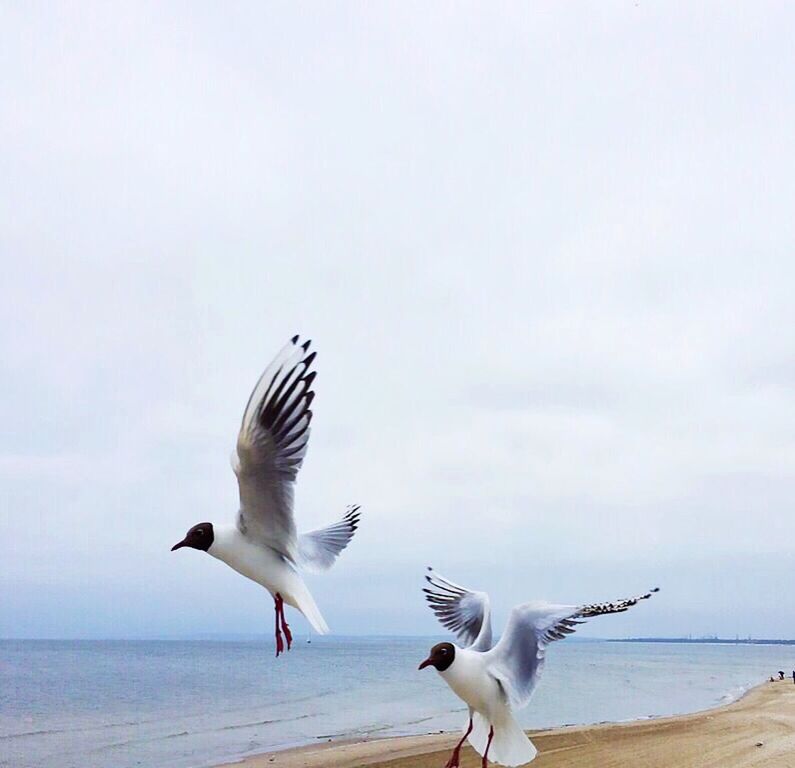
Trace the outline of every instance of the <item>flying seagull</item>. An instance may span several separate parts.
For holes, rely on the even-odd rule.
[[[350,506],[342,520],[325,528],[298,535],[293,513],[294,483],[306,453],[312,417],[311,404],[314,398],[312,387],[316,373],[310,369],[317,353],[309,352],[310,340],[301,344],[295,335],[265,370],[253,390],[246,406],[232,461],[239,488],[240,505],[235,524],[223,526],[205,522],[194,525],[172,550],[188,547],[204,551],[222,561],[241,574],[265,587],[274,598],[275,614],[276,657],[284,651],[283,631],[288,651],[293,640],[284,613],[285,603],[299,610],[319,634],[328,633],[328,627],[300,574],[300,570],[323,571],[329,569],[354,535],[360,519],[359,506]]]
[[[482,757],[482,768],[486,768],[489,759],[506,766],[518,766],[530,762],[536,756],[536,749],[514,718],[512,711],[527,706],[543,666],[547,646],[553,641],[565,638],[585,619],[604,614],[623,612],[640,601],[649,598],[656,588],[642,595],[612,602],[583,605],[556,605],[544,602],[529,602],[513,608],[502,636],[496,646],[492,641],[490,601],[487,593],[468,589],[446,579],[429,568],[426,579],[430,586],[423,589],[428,603],[442,625],[456,634],[461,646],[446,642],[435,645],[418,669],[433,666],[454,692],[469,706],[469,721],[463,736],[456,746],[445,768],[458,768],[462,744],[467,740]]]

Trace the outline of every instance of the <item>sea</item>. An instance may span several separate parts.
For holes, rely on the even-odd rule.
[[[433,670],[416,670],[436,638],[373,637],[299,638],[287,656],[274,658],[272,641],[0,641],[0,765],[16,768],[203,768],[247,756],[311,743],[457,730],[466,723],[465,708]],[[662,643],[623,643],[569,639],[551,646],[542,679],[529,706],[518,715],[527,728],[639,719],[695,711],[728,702],[781,669],[790,672],[795,666],[795,647],[779,645],[701,645]]]

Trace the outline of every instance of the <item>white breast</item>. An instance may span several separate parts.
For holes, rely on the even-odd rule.
[[[506,705],[504,694],[497,680],[488,673],[483,655],[478,652],[456,648],[454,661],[447,670],[439,673],[455,693],[469,706],[488,717],[493,716]]]
[[[276,552],[269,547],[257,545],[244,536],[234,527],[220,527],[214,529],[214,542],[207,552],[222,561],[241,574],[263,586],[273,593],[285,590],[293,571]]]

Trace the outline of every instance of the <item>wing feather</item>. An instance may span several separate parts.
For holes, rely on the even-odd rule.
[[[298,539],[298,564],[311,571],[323,571],[328,569],[332,566],[339,555],[348,545],[357,529],[360,519],[360,507],[356,505],[351,505],[342,520],[325,528],[302,534]]]
[[[598,603],[579,606],[567,605],[557,605],[541,602],[532,602],[517,606],[511,611],[506,628],[499,642],[488,654],[487,664],[491,674],[498,679],[506,693],[512,706],[518,708],[525,706],[530,699],[544,665],[546,649],[551,642],[563,639],[574,632],[584,619],[611,613],[621,613],[657,592],[656,588],[642,595],[606,603]]]
[[[234,467],[239,486],[240,502],[237,525],[242,534],[271,547],[294,562],[298,555],[297,533],[293,515],[293,490],[296,477],[306,453],[312,417],[311,404],[314,398],[312,387],[316,373],[309,370],[315,358],[316,352],[309,352],[310,341],[300,343],[296,335],[278,354],[260,377],[247,402],[238,437]]]
[[[492,637],[489,596],[486,592],[473,591],[447,580],[429,567],[425,578],[430,586],[423,589],[428,604],[443,626],[454,633],[461,640],[465,647],[479,651],[485,651],[492,647]]]

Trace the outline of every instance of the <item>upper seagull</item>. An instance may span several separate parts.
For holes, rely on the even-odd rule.
[[[445,768],[458,768],[461,748],[466,738],[482,758],[482,768],[486,768],[489,759],[506,766],[518,766],[530,762],[536,756],[536,749],[514,718],[511,710],[522,708],[528,703],[543,666],[546,648],[552,641],[562,639],[586,618],[611,613],[620,613],[657,592],[656,588],[640,596],[610,602],[577,606],[530,602],[513,608],[502,636],[495,646],[492,641],[490,603],[488,593],[469,590],[444,578],[429,568],[426,578],[431,587],[423,589],[430,607],[445,627],[456,634],[463,646],[445,642],[435,645],[418,669],[433,666],[456,694],[469,706],[469,722],[463,736],[454,750]]]
[[[342,520],[328,527],[298,535],[293,514],[294,483],[306,453],[312,417],[310,406],[314,398],[312,386],[316,373],[310,369],[317,353],[309,351],[310,341],[300,343],[295,335],[265,370],[252,391],[245,409],[233,459],[233,467],[238,480],[240,504],[235,525],[220,526],[207,522],[195,524],[172,550],[187,547],[205,551],[248,578],[265,587],[273,596],[276,616],[276,656],[284,650],[283,632],[290,650],[292,637],[284,615],[284,602],[300,611],[319,634],[328,633],[328,627],[299,572],[299,568],[316,571],[328,570],[350,541],[359,523],[359,506],[350,506]]]

